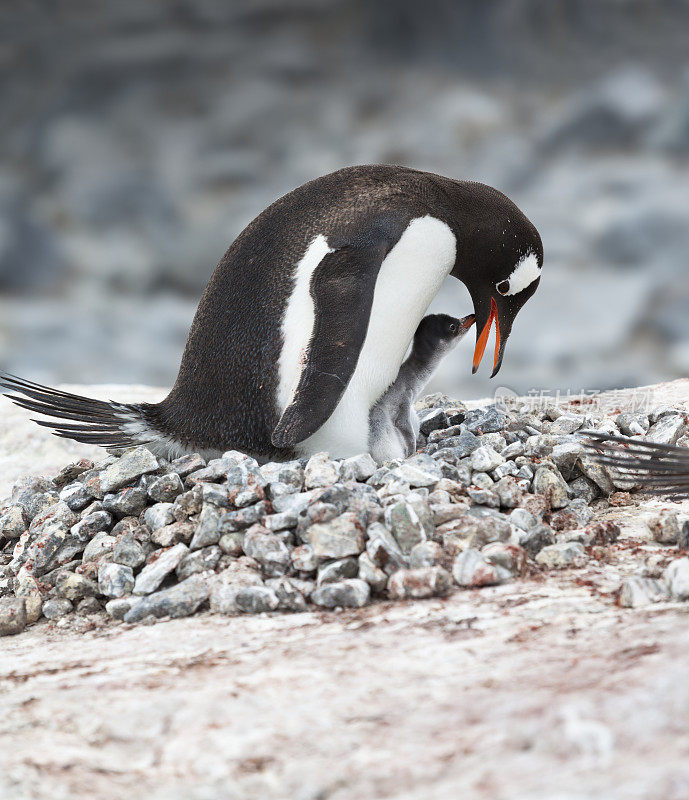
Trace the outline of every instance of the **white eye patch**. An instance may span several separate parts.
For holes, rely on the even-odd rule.
[[[537,256],[533,253],[529,253],[521,259],[509,277],[495,285],[498,291],[502,296],[509,296],[517,294],[525,289],[535,280],[540,277],[542,268],[538,266]]]

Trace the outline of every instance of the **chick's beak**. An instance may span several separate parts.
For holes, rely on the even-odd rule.
[[[474,313],[464,317],[459,320],[459,332],[463,335],[469,330],[474,323],[476,319]]]
[[[500,368],[504,351],[504,344],[501,340],[500,324],[497,306],[495,299],[491,296],[490,303],[490,312],[481,329],[477,328],[477,339],[474,353],[472,369],[472,374],[476,374],[484,354],[493,322],[495,322],[496,333],[495,340],[494,363],[491,378],[495,376]]]

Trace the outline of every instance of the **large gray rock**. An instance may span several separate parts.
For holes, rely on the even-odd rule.
[[[18,538],[27,528],[28,521],[25,516],[25,512],[22,506],[17,504],[10,506],[0,518],[0,535],[8,539]]]
[[[150,594],[134,603],[124,616],[124,622],[137,622],[151,615],[157,617],[169,616],[175,618],[192,615],[204,601],[208,599],[209,593],[209,584],[198,576],[193,576],[173,587]]]
[[[100,488],[104,493],[113,492],[138,479],[142,475],[158,470],[158,464],[154,455],[144,447],[138,447],[127,452],[104,470],[100,477]]]
[[[8,597],[0,597],[0,637],[19,633],[26,627],[27,621],[27,617],[25,599],[18,597]]]
[[[387,507],[385,511],[385,523],[405,555],[409,554],[414,546],[427,538],[425,527],[412,503],[401,501]]]
[[[512,575],[507,569],[489,561],[477,550],[473,548],[468,548],[456,556],[453,564],[452,575],[457,584],[465,588],[478,588],[483,586],[496,585],[510,579]]]
[[[370,598],[370,585],[359,578],[355,578],[333,583],[326,583],[314,590],[311,597],[314,604],[328,608],[343,607],[361,607],[367,604]]]
[[[358,556],[364,549],[364,529],[359,516],[352,512],[346,512],[327,522],[312,524],[307,531],[308,542],[317,558],[343,558],[347,556]]]
[[[101,594],[111,598],[118,598],[132,591],[135,582],[132,568],[121,564],[107,562],[99,564],[98,575],[98,587]]]
[[[578,542],[564,542],[545,546],[538,553],[535,560],[539,565],[544,566],[550,569],[562,569],[570,567],[581,567],[586,563],[587,557],[582,544]]]
[[[427,566],[413,569],[403,569],[396,572],[389,578],[387,586],[388,594],[392,599],[417,599],[448,594],[452,587],[452,577],[446,570],[438,566]]]
[[[154,554],[154,559],[145,566],[137,576],[133,592],[139,595],[150,594],[158,588],[166,576],[175,570],[181,560],[189,551],[188,547],[182,542],[169,549],[158,551]]]

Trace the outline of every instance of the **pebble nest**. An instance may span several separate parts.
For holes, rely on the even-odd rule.
[[[361,607],[377,600],[398,601],[443,596],[462,589],[496,585],[530,574],[583,566],[598,548],[612,545],[620,534],[616,523],[596,520],[597,511],[630,502],[629,483],[591,458],[580,432],[587,429],[642,437],[655,442],[689,444],[686,414],[670,407],[612,417],[581,407],[488,406],[472,410],[438,393],[416,403],[422,427],[416,455],[378,466],[368,454],[336,460],[321,452],[308,459],[262,464],[235,450],[207,462],[198,455],[188,455],[167,463],[140,446],[95,465],[87,460],[65,466],[54,478],[32,477],[21,479],[0,507],[0,635],[17,633],[43,616],[62,627],[85,615],[102,615],[127,623],[145,623],[202,612],[229,615]],[[689,600],[689,557],[674,557],[656,574],[640,571],[624,581],[614,600],[621,605],[635,607],[666,599]],[[675,514],[662,514],[651,525],[656,541],[685,551],[689,545],[689,527]]]

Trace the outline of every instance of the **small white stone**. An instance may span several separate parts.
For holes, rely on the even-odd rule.
[[[505,462],[504,457],[490,446],[480,446],[471,453],[470,460],[472,469],[478,472],[489,472]]]

